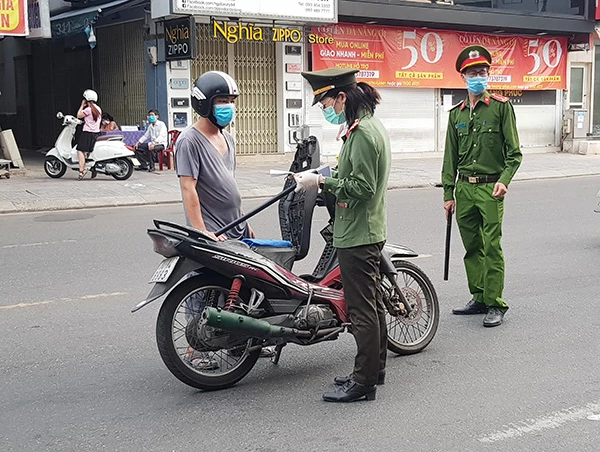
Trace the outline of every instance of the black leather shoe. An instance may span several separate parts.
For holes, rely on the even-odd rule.
[[[467,315],[482,314],[488,312],[488,307],[484,303],[478,302],[474,300],[470,300],[463,308],[456,308],[451,311],[455,315]]]
[[[343,385],[353,378],[353,374],[351,374],[347,376],[336,376],[334,379],[334,384],[337,385]],[[383,369],[379,371],[378,376],[377,385],[381,385],[385,384],[385,377],[386,373],[385,369]]]
[[[493,327],[501,325],[503,322],[504,312],[502,309],[495,307],[490,307],[486,315],[483,320],[483,327]]]
[[[148,172],[155,172],[155,168],[154,167],[150,167],[149,169],[148,167]]]
[[[324,392],[323,396],[323,400],[329,402],[337,402],[344,403],[356,401],[361,399],[364,397],[368,402],[376,399],[376,385],[362,385],[355,382],[351,378],[348,382],[341,386],[337,386],[332,390]]]

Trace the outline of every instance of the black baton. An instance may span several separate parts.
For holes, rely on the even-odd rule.
[[[452,211],[448,210],[447,224],[446,231],[445,251],[444,266],[444,274],[443,278],[445,282],[448,280],[449,265],[450,251],[451,236],[452,222]]]

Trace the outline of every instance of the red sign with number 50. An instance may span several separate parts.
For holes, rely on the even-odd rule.
[[[380,87],[450,88],[462,88],[466,85],[455,68],[456,59],[461,50],[470,45],[482,45],[490,51],[493,60],[489,81],[490,88],[499,89],[566,89],[566,37],[538,37],[504,36],[402,27],[382,27],[344,23],[313,28],[313,34],[334,39],[322,40],[331,44],[312,44],[313,70],[335,67],[359,69],[358,78]]]

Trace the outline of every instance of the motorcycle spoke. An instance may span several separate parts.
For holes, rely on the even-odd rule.
[[[173,320],[181,326],[182,327],[175,330],[173,331],[177,331],[180,330],[185,331],[186,327],[186,325],[185,325],[180,321],[176,318]]]
[[[430,312],[423,310],[419,313],[420,319],[415,323],[404,323],[401,317],[394,317],[390,316],[387,322],[388,334],[389,336],[397,339],[404,343],[413,343],[418,341],[427,331],[431,318]]]
[[[223,349],[206,351],[193,349],[188,342],[187,327],[192,321],[197,322],[199,316],[207,306],[214,307],[224,307],[229,293],[227,289],[213,286],[209,288],[205,286],[197,289],[182,300],[176,310],[172,320],[172,340],[177,354],[183,363],[198,373],[213,376],[222,375],[232,371],[242,362],[247,354],[247,344],[229,350]]]
[[[185,331],[184,331],[177,337],[176,338],[174,334],[173,337],[173,342],[176,343],[182,338],[185,337]]]

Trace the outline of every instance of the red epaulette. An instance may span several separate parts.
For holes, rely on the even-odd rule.
[[[509,99],[511,98],[495,94],[490,94],[490,97],[498,101],[505,103],[511,100]]]
[[[356,119],[353,124],[349,127],[347,132],[346,133],[346,138],[348,138],[350,134],[353,130],[357,128],[360,121],[360,119]]]

